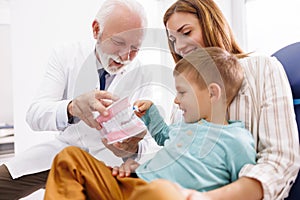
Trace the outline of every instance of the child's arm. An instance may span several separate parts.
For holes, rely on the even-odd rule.
[[[169,138],[169,129],[168,125],[164,122],[164,119],[160,116],[159,112],[156,107],[151,101],[147,100],[139,100],[134,103],[134,106],[138,108],[138,109],[139,110],[134,112],[142,119],[153,138],[154,138],[158,145],[163,146],[165,141],[165,140]]]

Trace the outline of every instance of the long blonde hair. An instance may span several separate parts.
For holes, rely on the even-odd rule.
[[[226,50],[230,53],[235,54],[239,58],[245,57],[247,56],[240,47],[237,43],[235,39],[232,31],[228,23],[219,8],[213,0],[178,0],[166,11],[163,19],[165,27],[169,19],[174,13],[179,12],[190,13],[194,15],[198,18],[200,26],[202,30],[203,34],[203,39],[205,47],[219,47]],[[171,51],[174,61],[177,62],[183,57],[175,53],[174,47],[171,41],[169,41],[169,47]]]

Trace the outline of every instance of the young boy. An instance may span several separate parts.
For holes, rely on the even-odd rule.
[[[127,160],[122,166],[111,169],[85,152],[75,147],[70,147],[64,150],[56,156],[47,181],[45,199],[75,199],[79,199],[87,197],[91,199],[128,199],[143,186],[147,186],[148,182],[158,179],[166,179],[187,188],[199,191],[208,191],[220,187],[236,180],[240,169],[247,163],[255,163],[256,153],[254,147],[254,142],[250,133],[245,129],[241,121],[226,121],[226,112],[227,108],[237,93],[242,83],[244,75],[243,70],[234,56],[219,48],[212,47],[194,50],[177,63],[173,73],[175,80],[177,95],[174,101],[183,112],[184,121],[167,126],[154,105],[149,101],[139,101],[135,104],[139,110],[138,114],[145,123],[149,131],[159,145],[164,146],[153,158],[140,165],[131,159]],[[149,199],[156,194],[149,194]],[[134,172],[137,177],[132,177]]]

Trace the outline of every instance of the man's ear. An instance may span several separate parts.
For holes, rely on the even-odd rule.
[[[219,85],[215,83],[211,83],[210,85],[209,83],[208,89],[210,94],[210,98],[212,102],[214,102],[218,101],[221,97],[222,93],[221,95],[221,89]]]
[[[92,24],[93,31],[93,35],[94,39],[98,39],[98,35],[100,30],[100,26],[98,21],[96,20],[94,20]]]

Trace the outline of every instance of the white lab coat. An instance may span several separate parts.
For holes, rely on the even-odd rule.
[[[82,121],[72,125],[68,125],[64,130],[58,130],[56,118],[59,112],[66,113],[67,105],[74,97],[83,93],[95,89],[99,83],[93,42],[83,42],[70,45],[65,45],[61,48],[56,49],[50,58],[45,76],[37,95],[37,97],[29,109],[27,115],[27,122],[33,130],[40,131],[58,131],[60,132],[54,140],[32,147],[5,163],[14,179],[24,175],[35,173],[50,169],[52,161],[56,154],[64,148],[70,145],[81,147],[100,160],[111,166],[119,165],[123,160],[117,157],[102,144],[100,135],[98,131],[89,127]],[[130,66],[126,66],[122,73],[116,76],[107,90],[121,97],[129,95],[133,101],[137,98],[146,98],[151,96],[145,89],[145,87],[140,88],[141,85],[145,85],[151,78],[151,72],[144,72],[141,67],[137,67],[138,62],[134,62]],[[139,155],[153,155],[157,148],[155,141],[149,136],[139,144]],[[65,113],[65,121],[68,119]]]

